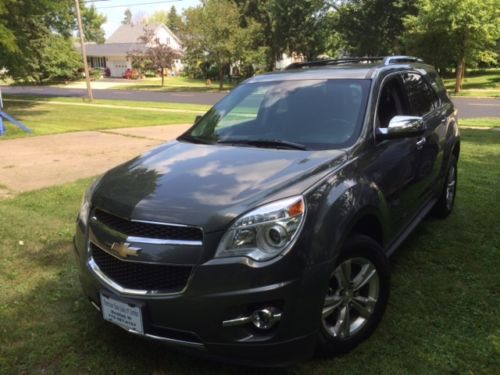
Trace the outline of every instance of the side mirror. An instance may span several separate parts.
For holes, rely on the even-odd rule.
[[[401,138],[418,136],[423,134],[425,132],[426,128],[422,117],[410,116],[396,116],[391,119],[387,128],[377,128],[377,138],[381,140]]]
[[[195,125],[201,120],[203,116],[201,115],[197,115],[195,118],[194,125]]]

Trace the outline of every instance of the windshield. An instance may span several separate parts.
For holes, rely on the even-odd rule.
[[[370,84],[370,80],[333,80],[291,80],[275,82],[264,82],[243,84],[211,109],[192,129],[178,139],[182,140],[203,143],[215,143],[264,147],[304,149],[326,149],[346,147],[354,143],[359,135],[364,117]]]

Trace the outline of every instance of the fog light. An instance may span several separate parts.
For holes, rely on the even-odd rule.
[[[254,326],[259,329],[266,330],[272,328],[281,318],[281,313],[278,309],[273,307],[261,309],[253,312],[251,321]]]
[[[253,324],[257,328],[262,330],[266,330],[270,329],[275,326],[277,322],[281,321],[282,313],[278,308],[274,307],[267,307],[254,311],[250,316],[242,316],[232,319],[223,321],[222,323],[223,327],[229,327],[240,326],[249,324]]]

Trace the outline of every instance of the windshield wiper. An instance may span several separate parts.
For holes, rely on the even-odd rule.
[[[179,137],[178,136],[178,140],[198,144],[214,144],[214,142],[202,138],[196,137],[195,137],[189,134],[186,134]]]
[[[237,139],[225,138],[227,139],[222,139],[216,142],[220,144],[247,145],[259,147],[282,148],[288,149],[303,150],[307,150],[306,146],[298,143],[288,141],[273,139]]]

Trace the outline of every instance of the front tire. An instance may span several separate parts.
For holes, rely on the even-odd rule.
[[[365,235],[355,234],[348,239],[335,266],[324,301],[318,338],[318,354],[325,356],[332,356],[348,352],[370,336],[376,328],[382,317],[388,302],[390,287],[390,274],[388,261],[381,246],[377,242]]]

